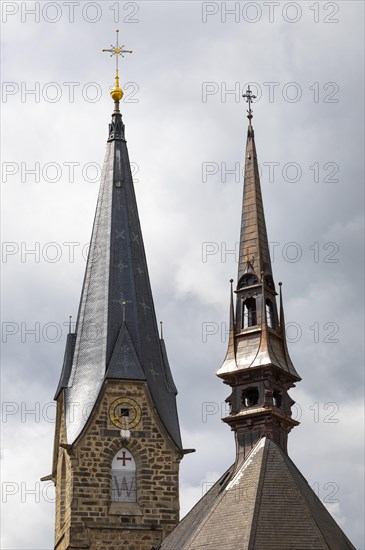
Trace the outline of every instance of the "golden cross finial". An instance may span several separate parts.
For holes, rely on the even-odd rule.
[[[124,57],[123,53],[134,53],[130,50],[124,50],[124,44],[123,46],[119,46],[119,29],[116,29],[116,46],[112,45],[111,44],[111,49],[104,49],[101,51],[106,52],[110,52],[110,57],[111,57],[115,55],[116,57],[116,71],[118,74],[118,62],[119,56]]]
[[[111,48],[101,50],[104,52],[109,52],[112,58],[115,54],[116,60],[116,68],[115,85],[113,89],[110,93],[115,102],[119,102],[123,96],[123,90],[119,87],[119,83],[118,64],[119,56],[124,57],[123,53],[134,53],[130,50],[125,50],[123,45],[119,47],[119,29],[116,29],[116,46],[112,45],[111,44]]]

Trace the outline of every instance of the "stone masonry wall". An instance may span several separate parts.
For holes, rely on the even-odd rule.
[[[61,494],[66,500],[65,521],[63,527],[56,527],[56,540],[66,533],[56,549],[61,550],[72,548],[88,548],[95,550],[148,550],[157,545],[172,531],[179,521],[179,488],[178,479],[179,463],[182,456],[167,434],[152,405],[145,382],[111,380],[106,382],[96,407],[80,439],[69,452],[60,447],[58,460],[56,517],[59,518],[61,513]],[[132,453],[136,463],[136,479],[138,512],[133,511],[122,503],[111,509],[111,466],[114,454],[124,446]],[[109,415],[110,406],[117,398],[131,398],[138,403],[142,411],[142,416],[138,425],[131,429],[130,438],[122,438],[119,429],[111,421]],[[63,453],[66,467],[66,491],[62,491],[61,467]],[[64,426],[60,431],[60,441],[65,441]]]
[[[72,481],[71,462],[67,452],[64,448],[58,446],[58,451],[56,475],[56,512],[55,535],[55,548],[58,550],[65,550],[68,546],[68,540],[71,517],[72,487]],[[59,427],[59,438],[58,442],[66,443],[66,435],[65,422],[63,412],[64,407],[63,396],[61,394],[57,406],[57,420]]]

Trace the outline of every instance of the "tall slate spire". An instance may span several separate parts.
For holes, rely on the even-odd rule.
[[[123,123],[119,105],[123,92],[119,85],[118,69],[111,95],[115,104],[110,125],[95,217],[75,333],[68,338],[63,369],[56,397],[64,388],[65,394],[67,443],[71,444],[80,436],[97,401],[104,382],[108,379],[141,380],[146,381],[155,408],[169,435],[177,447],[181,449],[181,443],[176,404],[177,391],[172,378],[164,343],[159,337],[147,265]],[[128,51],[117,45],[111,52],[117,57]]]
[[[251,110],[252,93],[249,88],[245,96],[249,104],[248,115],[249,121],[246,146],[239,263],[238,268],[238,280],[236,288],[236,309],[234,313],[231,299],[230,314],[230,336],[226,358],[216,374],[232,387],[232,393],[227,399],[231,409],[230,414],[224,419],[236,433],[237,460],[243,459],[261,436],[268,435],[277,441],[286,452],[287,446],[287,436],[292,427],[298,424],[291,416],[291,407],[293,403],[287,392],[300,378],[294,367],[289,355],[286,343],[283,308],[281,294],[280,315],[279,319],[276,301],[276,294],[271,265],[259,174]]]

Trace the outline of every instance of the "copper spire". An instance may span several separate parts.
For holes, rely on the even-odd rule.
[[[276,303],[276,293],[272,273],[262,198],[253,126],[251,124],[252,114],[251,103],[254,96],[249,88],[244,96],[249,104],[248,115],[249,122],[246,149],[238,279],[236,290],[236,308],[234,313],[232,291],[230,310],[230,334],[226,357],[216,374],[233,389],[226,401],[230,403],[230,413],[222,420],[230,425],[235,434],[236,446],[236,465],[241,464],[258,440],[263,437],[274,439],[286,453],[288,435],[291,429],[299,423],[292,418],[291,408],[294,403],[288,392],[300,378],[294,367],[289,355],[285,339],[284,316],[281,299],[280,323]]]
[[[250,107],[248,111],[249,124],[247,138],[245,160],[245,170],[240,241],[240,250],[238,274],[238,285],[243,275],[251,270],[259,279],[261,271],[266,275],[272,276],[271,264],[265,220],[258,165],[253,128],[251,124],[252,112]],[[247,91],[249,106],[252,98],[249,88]]]

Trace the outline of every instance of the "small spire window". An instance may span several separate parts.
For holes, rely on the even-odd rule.
[[[282,406],[282,395],[280,391],[274,390],[273,395],[273,405],[279,408],[283,407]]]
[[[251,407],[257,404],[259,399],[259,392],[257,388],[248,388],[242,392],[242,402],[245,407]]]
[[[265,307],[266,315],[266,319],[267,325],[271,328],[275,328],[276,323],[275,322],[275,317],[273,304],[271,300],[267,299],[266,298]]]
[[[133,456],[127,448],[122,448],[115,455],[112,462],[112,502],[136,502],[136,465]]]
[[[257,325],[256,302],[255,298],[250,297],[243,301],[242,312],[242,328],[246,328]]]

